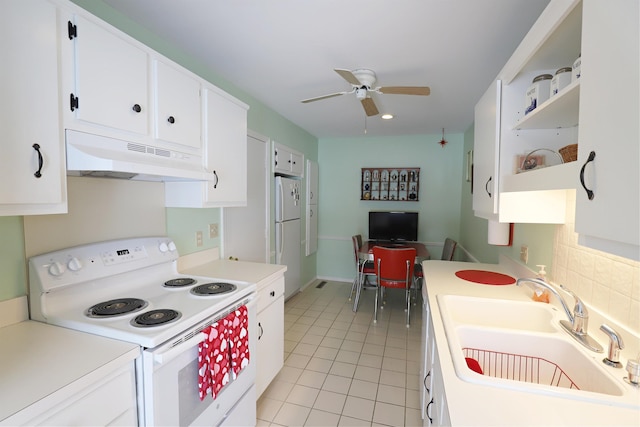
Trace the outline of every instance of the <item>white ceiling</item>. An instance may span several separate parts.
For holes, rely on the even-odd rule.
[[[550,0],[113,0],[103,0],[108,4],[212,69],[213,71],[318,138],[362,136],[366,128],[368,136],[432,134],[464,132],[472,123],[474,106]],[[354,93],[302,105],[301,100],[351,89],[350,85],[334,72],[334,68],[352,69],[367,68],[375,70],[380,86],[430,86],[431,96],[387,95],[372,94],[380,113],[394,113],[395,120],[383,121],[377,116],[367,118]]]

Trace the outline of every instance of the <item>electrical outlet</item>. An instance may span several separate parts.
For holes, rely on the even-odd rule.
[[[217,238],[219,234],[218,229],[218,224],[216,223],[211,223],[213,224],[209,224],[209,238]]]
[[[199,247],[203,246],[203,235],[202,231],[197,231],[196,234],[196,246]]]
[[[521,261],[523,261],[526,265],[528,262],[528,246],[524,245],[521,246],[520,257]]]

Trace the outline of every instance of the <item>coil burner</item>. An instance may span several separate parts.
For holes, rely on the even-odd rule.
[[[200,296],[204,296],[219,295],[229,293],[235,291],[237,287],[234,284],[218,282],[214,282],[197,286],[193,288],[190,292],[195,295]]]
[[[104,318],[118,316],[138,311],[146,307],[148,304],[145,300],[134,298],[120,298],[98,303],[89,308],[86,312],[86,316],[93,318]]]
[[[196,279],[185,277],[181,277],[183,278],[178,278],[169,280],[164,283],[164,286],[167,287],[172,288],[176,288],[190,286],[196,283]]]
[[[135,317],[131,322],[132,325],[138,327],[151,327],[163,325],[177,320],[181,317],[181,313],[175,310],[169,309],[156,309],[145,312]]]

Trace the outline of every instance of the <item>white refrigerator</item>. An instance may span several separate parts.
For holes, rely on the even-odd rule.
[[[275,215],[275,229],[276,263],[288,266],[285,275],[285,300],[299,291],[301,286],[301,220],[300,181],[293,179],[277,176],[275,180],[275,200],[276,204]]]

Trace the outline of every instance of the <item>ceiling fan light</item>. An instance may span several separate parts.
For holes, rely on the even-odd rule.
[[[384,120],[388,120],[393,119],[394,116],[392,114],[386,113],[388,114],[384,114],[380,117]]]

